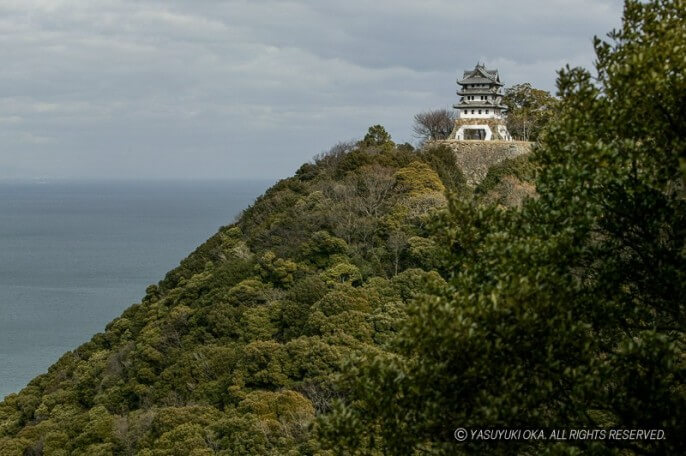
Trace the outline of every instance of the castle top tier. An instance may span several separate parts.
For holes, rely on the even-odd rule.
[[[460,97],[458,103],[453,106],[457,110],[458,118],[473,119],[485,118],[498,119],[503,117],[507,109],[502,103],[503,94],[502,89],[503,84],[500,80],[498,70],[487,69],[483,64],[477,64],[473,70],[464,71],[463,78],[456,81],[459,86],[457,93]]]
[[[499,74],[497,69],[493,70],[486,69],[483,64],[478,63],[473,70],[465,70],[462,79],[457,81],[458,84],[463,86],[471,84],[483,84],[499,86],[504,86],[500,81]]]

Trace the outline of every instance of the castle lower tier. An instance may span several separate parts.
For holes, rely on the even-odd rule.
[[[455,121],[455,125],[449,139],[456,140],[475,140],[488,141],[492,140],[507,141],[512,141],[512,138],[508,131],[506,126],[501,119],[493,118],[473,118],[469,119],[459,118]]]

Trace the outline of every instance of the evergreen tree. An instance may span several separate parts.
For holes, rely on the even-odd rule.
[[[521,209],[504,210],[453,200],[437,232],[442,234],[449,285],[435,284],[430,294],[413,302],[393,346],[397,354],[369,353],[348,365],[340,385],[345,400],[319,423],[320,436],[342,454],[683,454],[686,449],[686,403],[684,342],[686,287],[686,214],[679,160],[683,159],[686,142],[684,138],[686,9],[683,1],[654,0],[649,2],[626,1],[622,28],[609,34],[610,41],[595,40],[598,79],[584,69],[565,69],[559,74],[560,114],[544,132],[534,158],[540,168],[536,199],[529,199]],[[665,432],[664,440],[482,441],[471,439],[459,444],[451,436],[454,428],[587,428],[659,429]]]
[[[530,83],[524,83],[515,85],[506,89],[503,102],[508,108],[506,120],[507,126],[509,131],[515,138],[526,141],[537,141],[540,133],[546,125],[553,117],[557,110],[557,100],[546,91],[538,89],[532,87]]]

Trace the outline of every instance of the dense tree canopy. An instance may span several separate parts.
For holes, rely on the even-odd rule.
[[[407,302],[430,281],[438,279],[435,244],[428,228],[437,211],[446,205],[445,190],[463,191],[465,178],[449,162],[451,152],[441,147],[416,151],[404,145],[396,146],[382,126],[371,127],[361,142],[339,145],[300,168],[294,177],[280,181],[248,208],[235,224],[222,228],[156,285],[150,286],[141,302],[129,308],[90,341],[62,357],[46,374],[35,378],[22,392],[8,396],[0,405],[0,455],[198,455],[311,454],[320,447],[309,429],[316,415],[329,410],[332,400],[340,394],[332,381],[346,359],[362,349],[381,350],[404,316]]]
[[[557,115],[536,132],[539,143],[533,155],[500,162],[475,189],[468,187],[449,147],[430,145],[418,150],[394,143],[385,128],[375,124],[360,141],[338,144],[268,190],[234,224],[223,227],[96,337],[66,355],[20,392],[0,402],[0,455],[119,455],[486,454],[680,454],[686,452],[686,405],[684,340],[686,289],[685,117],[686,8],[682,0],[627,1],[622,28],[595,42],[598,76],[579,68],[560,71]],[[454,441],[454,428],[661,429],[666,433],[662,440]]]
[[[548,92],[532,87],[530,83],[521,83],[506,89],[503,102],[508,108],[506,123],[510,134],[516,139],[526,141],[537,141],[540,133],[547,124],[555,115],[557,111],[557,99]]]
[[[349,361],[341,381],[344,400],[318,424],[320,435],[342,454],[683,454],[686,450],[685,327],[686,279],[686,205],[679,167],[686,143],[683,137],[686,9],[683,3],[658,0],[649,2],[627,1],[622,29],[609,34],[610,41],[596,40],[598,79],[581,68],[561,70],[558,85],[561,96],[559,116],[544,131],[535,153],[537,198],[527,200],[522,209],[501,209],[453,199],[448,213],[437,223],[447,282],[433,281],[431,292],[412,303],[389,352],[372,352]],[[451,436],[455,428],[661,429],[666,433],[662,440],[482,441],[474,438],[458,445]]]

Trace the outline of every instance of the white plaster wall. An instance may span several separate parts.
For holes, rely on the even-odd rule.
[[[480,102],[489,101],[494,102],[498,101],[498,102],[502,101],[502,94],[494,95],[491,94],[487,95],[466,95],[460,96],[460,102],[464,101],[469,102]]]
[[[475,114],[471,114],[472,108],[469,108],[467,114],[464,113],[464,109],[457,109],[458,118],[465,119],[478,118],[482,118],[486,119],[491,118],[496,118],[498,119],[503,117],[494,110],[489,107],[489,114],[486,114],[484,108],[477,108],[473,109]],[[481,114],[479,114],[479,109],[481,109]]]

